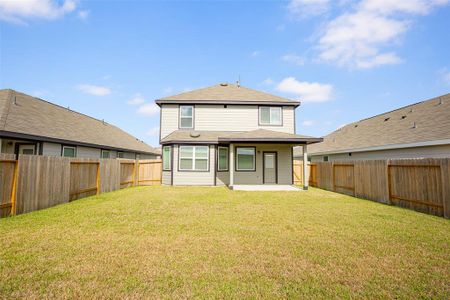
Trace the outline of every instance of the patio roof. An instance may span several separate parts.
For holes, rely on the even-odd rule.
[[[279,143],[302,144],[310,144],[319,142],[323,139],[309,136],[286,133],[263,129],[257,129],[259,130],[247,131],[201,131],[179,130],[173,132],[163,139],[161,140],[161,144],[173,144],[177,143],[196,144],[207,144],[230,143]]]

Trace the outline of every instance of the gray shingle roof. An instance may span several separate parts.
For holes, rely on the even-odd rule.
[[[71,141],[77,143],[108,148],[144,153],[155,153],[154,149],[148,145],[115,126],[102,121],[34,97],[12,90],[0,90],[0,135],[8,133],[15,133],[64,141]]]
[[[234,103],[241,104],[278,104],[299,106],[299,102],[251,89],[245,87],[232,84],[224,83],[225,84],[220,84],[175,95],[155,100],[157,104],[166,103],[207,103],[230,104]]]
[[[322,143],[315,144],[308,147],[309,154],[323,153],[348,152],[375,147],[435,141],[450,139],[450,94],[445,95],[410,105],[388,112],[349,124],[325,136]]]
[[[250,131],[200,131],[178,130],[173,132],[163,139],[162,139],[161,144],[176,143],[203,143],[236,142],[278,142],[283,143],[287,142],[292,143],[313,143],[321,141],[321,139],[307,136],[280,132],[262,129]]]

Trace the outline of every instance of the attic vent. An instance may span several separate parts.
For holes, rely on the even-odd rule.
[[[190,132],[190,136],[193,138],[197,138],[200,137],[200,133],[196,132]]]
[[[229,85],[227,84],[229,83],[221,83],[220,86],[224,86],[224,87]]]
[[[391,118],[389,117],[388,117],[384,119],[384,122],[386,122]]]
[[[403,119],[404,119],[408,116],[404,115],[400,118]]]

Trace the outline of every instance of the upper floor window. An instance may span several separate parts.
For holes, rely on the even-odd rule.
[[[179,116],[179,127],[182,128],[193,128],[194,122],[194,107],[191,105],[180,105]]]
[[[282,108],[280,107],[260,107],[259,110],[259,124],[262,125],[282,125]]]
[[[62,152],[62,156],[65,157],[76,157],[76,148],[74,147],[67,146],[63,146]]]

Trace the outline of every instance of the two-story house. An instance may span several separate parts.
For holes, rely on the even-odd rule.
[[[295,134],[295,110],[301,103],[232,84],[223,83],[217,85],[155,100],[160,107],[160,140],[163,156],[163,168],[162,183],[169,185],[226,185],[232,188],[238,185],[249,185],[270,184],[291,185],[293,181],[293,146],[303,146],[306,160],[306,145],[322,141],[322,139]]]

